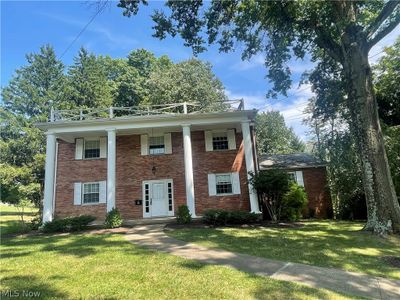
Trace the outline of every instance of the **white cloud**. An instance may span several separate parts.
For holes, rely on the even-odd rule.
[[[264,66],[264,58],[262,54],[256,54],[258,55],[254,55],[250,60],[244,60],[246,61],[241,60],[238,62],[232,65],[230,69],[232,70],[239,71],[244,71],[252,69],[260,66]]]
[[[309,138],[306,133],[311,129],[301,123],[307,116],[304,112],[308,102],[308,99],[314,95],[310,85],[302,85],[298,88],[298,83],[292,85],[291,89],[288,92],[288,98],[268,99],[262,93],[255,94],[235,93],[226,89],[226,93],[229,99],[244,99],[245,103],[245,108],[248,109],[256,108],[260,111],[265,111],[276,110],[281,112],[285,119],[286,124],[294,129],[295,132],[302,140],[307,141]]]

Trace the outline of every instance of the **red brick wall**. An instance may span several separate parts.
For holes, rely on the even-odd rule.
[[[186,202],[183,143],[182,132],[172,133],[172,154],[168,154],[156,156],[142,156],[140,148],[140,135],[117,136],[116,154],[116,206],[120,211],[123,217],[127,219],[136,218],[142,218],[143,206],[135,204],[134,200],[142,199],[142,182],[146,180],[163,179],[173,178],[174,198],[174,210]],[[249,210],[249,199],[243,146],[241,133],[236,134],[237,150],[205,152],[204,131],[191,131],[192,143],[196,211],[200,215],[205,209],[214,208],[221,208],[235,210]],[[107,159],[85,160],[75,160],[75,145],[59,141],[58,158],[55,215],[61,217],[83,214],[93,214],[99,219],[104,219],[106,211],[106,205],[73,206],[73,183],[106,180],[107,174]],[[225,173],[227,172],[240,172],[241,188],[241,195],[223,196],[208,196],[208,173]],[[153,165],[156,169],[156,174],[152,172]]]
[[[56,179],[55,210],[56,217],[76,216],[84,214],[89,214],[95,216],[100,219],[104,219],[106,209],[106,205],[104,204],[87,205],[77,206],[73,204],[74,192],[74,182],[93,182],[106,180],[107,176],[107,163],[106,159],[80,160],[75,160],[75,144],[59,141],[58,150],[57,175]]]
[[[309,216],[310,209],[311,210],[315,211],[315,217],[320,218],[325,218],[329,216],[329,212],[332,208],[329,190],[327,184],[326,173],[326,169],[323,167],[319,167],[317,168],[312,168],[302,169],[304,182],[304,187],[308,197],[308,209],[304,213],[305,216]]]

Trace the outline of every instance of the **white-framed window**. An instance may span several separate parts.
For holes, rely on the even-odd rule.
[[[164,154],[165,152],[165,146],[164,135],[162,136],[157,136],[149,137],[149,154],[151,155],[155,155]]]
[[[301,171],[295,171],[291,172],[287,172],[289,176],[290,180],[291,180],[301,186],[304,187],[304,183],[303,172]]]
[[[75,138],[75,159],[79,160],[84,159],[93,159],[106,158],[107,150],[107,137],[99,137],[95,138],[91,137],[89,138]]]
[[[226,194],[232,194],[233,190],[232,189],[232,178],[231,173],[226,173],[228,174],[217,174],[215,175],[216,185],[216,193],[217,195]]]
[[[94,182],[92,183],[83,183],[83,192],[82,203],[85,204],[99,203],[100,201],[100,183],[98,182]]]
[[[213,132],[212,136],[213,150],[225,150],[229,149],[228,136],[226,131],[224,132]]]
[[[289,180],[293,182],[297,183],[296,172],[288,172]]]
[[[214,174],[212,173],[208,174],[208,185],[209,195],[212,196],[235,195],[241,194],[240,189],[240,185],[241,187],[239,172],[234,172],[230,173],[222,173]]]
[[[236,148],[236,137],[235,129],[219,130],[208,130],[204,131],[205,135],[205,150],[208,151],[216,151],[235,150]]]
[[[85,159],[96,158],[100,158],[100,139],[85,139],[84,142],[84,157]]]

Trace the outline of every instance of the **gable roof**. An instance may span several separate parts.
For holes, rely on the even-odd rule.
[[[303,168],[322,167],[326,165],[325,163],[314,156],[306,153],[296,153],[292,154],[284,154],[262,155],[259,158],[259,164],[260,170],[277,169],[296,169]]]

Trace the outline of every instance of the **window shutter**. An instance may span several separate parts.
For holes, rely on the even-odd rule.
[[[296,171],[296,178],[297,184],[303,187],[304,187],[303,172],[301,171]]]
[[[81,205],[82,203],[82,183],[78,182],[75,182],[74,185],[74,205]]]
[[[107,191],[106,193],[107,187],[106,189],[107,184],[106,186],[106,181],[100,181],[99,184],[99,203],[106,203],[107,195]]]
[[[216,181],[215,174],[208,174],[208,183],[209,195],[211,196],[215,196],[216,194]]]
[[[236,147],[235,130],[233,129],[229,129],[227,132],[228,142],[228,146],[229,150],[235,150],[236,148]]]
[[[240,180],[239,173],[237,172],[233,172],[235,173],[231,173],[232,183],[232,190],[233,194],[240,194]]]
[[[164,135],[164,140],[165,150],[165,154],[171,154],[172,152],[172,146],[171,133],[167,133],[165,134]]]
[[[148,135],[145,134],[140,136],[142,137],[140,138],[141,142],[141,155],[147,155],[149,154],[148,143]]]
[[[106,158],[107,156],[107,138],[105,137],[101,137],[100,140],[100,158]]]
[[[76,147],[75,148],[75,159],[78,160],[82,159],[83,157],[83,144],[84,140],[81,138],[79,138],[75,140]]]
[[[205,131],[205,145],[206,151],[213,151],[213,145],[212,132],[210,131]]]

